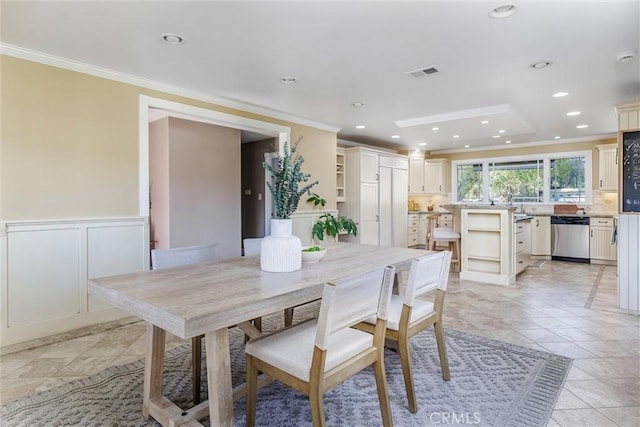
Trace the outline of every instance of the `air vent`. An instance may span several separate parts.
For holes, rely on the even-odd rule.
[[[419,78],[424,77],[431,74],[437,73],[439,71],[434,67],[427,67],[429,68],[420,69],[408,72],[406,73],[409,75],[414,78]]]

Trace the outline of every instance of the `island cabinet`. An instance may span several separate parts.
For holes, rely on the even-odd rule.
[[[464,209],[460,211],[462,239],[462,261],[460,279],[471,280],[486,283],[502,285],[509,285],[515,283],[514,254],[514,232],[513,213],[508,209]]]
[[[551,216],[535,216],[531,221],[531,255],[536,258],[545,259],[550,259],[551,255]]]
[[[525,270],[531,263],[531,220],[515,221],[514,228],[514,248],[515,266],[514,264],[515,273],[518,274]]]

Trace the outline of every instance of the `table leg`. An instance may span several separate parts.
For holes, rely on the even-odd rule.
[[[233,393],[232,389],[230,355],[229,344],[229,333],[227,328],[224,328],[205,334],[205,341],[207,373],[209,400],[209,405],[210,425],[215,426],[224,427],[233,425]]]
[[[143,415],[145,419],[149,419],[150,400],[162,396],[163,373],[165,349],[166,332],[162,329],[150,323],[147,324],[146,338],[145,361],[144,383],[143,392]]]

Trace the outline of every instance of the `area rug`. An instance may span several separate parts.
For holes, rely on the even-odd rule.
[[[401,367],[398,354],[392,350],[386,350],[385,359],[393,419],[395,426],[464,425],[491,426],[546,426],[573,360],[561,356],[449,329],[445,331],[451,375],[449,383],[442,380],[433,330],[426,330],[411,339],[411,349],[419,412],[412,414],[408,411]],[[93,376],[23,398],[0,407],[0,423],[3,427],[18,426],[157,426],[156,421],[143,419],[141,413],[144,361],[137,361],[126,365],[111,367]],[[373,371],[367,369],[331,390],[324,397],[327,426],[382,426]],[[299,426],[312,425],[308,401],[305,396],[277,382],[273,382],[258,392],[257,426]],[[188,345],[169,350],[166,357],[164,390],[168,398],[185,408],[190,406],[191,391],[190,372],[190,349]],[[239,330],[231,329],[233,384],[244,381],[243,336]],[[235,401],[235,426],[245,425],[245,400]],[[206,378],[203,374],[203,390],[206,390]]]

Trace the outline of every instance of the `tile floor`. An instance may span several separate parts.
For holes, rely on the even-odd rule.
[[[530,267],[519,276],[515,286],[504,287],[460,281],[456,272],[452,274],[445,304],[445,326],[496,339],[564,355],[575,359],[548,426],[640,426],[640,318],[616,312],[616,267],[546,261],[540,268]],[[145,323],[131,318],[123,321],[89,328],[78,333],[64,334],[55,343],[42,340],[3,348],[0,354],[0,404],[34,392],[47,389],[78,378],[90,375],[112,365],[128,363],[143,357]],[[183,342],[171,337],[168,344],[177,345]]]

